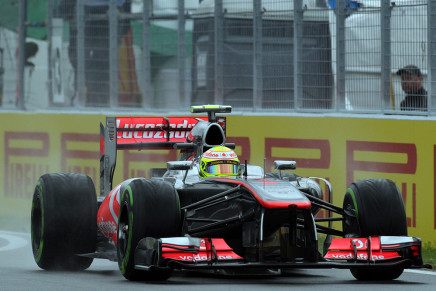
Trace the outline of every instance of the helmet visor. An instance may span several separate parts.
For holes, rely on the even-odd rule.
[[[215,161],[208,163],[206,166],[206,172],[212,175],[234,175],[238,174],[239,170],[239,163],[236,161]]]

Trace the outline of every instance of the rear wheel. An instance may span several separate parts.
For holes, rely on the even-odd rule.
[[[146,237],[158,238],[176,236],[180,235],[180,208],[178,194],[171,184],[159,179],[134,179],[126,188],[122,193],[119,218],[118,222],[117,251],[119,267],[123,276],[129,280],[166,280],[171,274],[171,269],[150,268],[150,270],[141,270],[135,269],[134,254],[140,240]]]
[[[346,213],[343,225],[343,230],[347,237],[365,237],[377,235],[396,236],[407,236],[407,223],[403,200],[400,191],[393,181],[385,179],[371,179],[369,180],[363,180],[352,183],[347,190],[344,199],[343,208]],[[350,269],[353,276],[359,280],[392,280],[398,278],[403,272],[404,268],[394,268],[390,269],[382,268],[372,268],[370,269]]]
[[[42,175],[38,181],[33,195],[31,215],[31,243],[35,261],[40,268],[49,270],[53,269],[84,270],[90,266],[94,259],[75,255],[78,254],[91,253],[95,251],[97,230],[96,220],[97,212],[97,203],[95,190],[93,182],[88,176],[80,174],[57,173]]]

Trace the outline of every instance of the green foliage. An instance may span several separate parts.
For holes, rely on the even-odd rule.
[[[430,243],[425,243],[422,248],[422,252],[423,262],[426,264],[431,264],[435,270],[436,266],[436,246]]]
[[[0,26],[5,27],[13,31],[17,31],[19,24],[19,1],[2,1],[0,12]],[[36,22],[40,23],[45,21],[47,17],[47,0],[34,0],[28,1],[27,12],[27,22]],[[41,39],[46,39],[46,27],[31,27],[27,27],[27,36],[32,38]]]

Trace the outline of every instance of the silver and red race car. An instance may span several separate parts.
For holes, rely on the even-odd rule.
[[[304,178],[288,171],[297,169],[294,161],[274,161],[275,172],[267,173],[263,167],[241,162],[241,176],[200,178],[197,162],[205,151],[216,146],[235,148],[235,144],[226,143],[226,118],[215,114],[231,112],[231,106],[191,106],[191,113],[207,113],[208,117],[107,117],[105,126],[101,123],[100,194],[97,198],[93,181],[87,175],[68,173],[52,173],[41,176],[34,190],[31,215],[33,255],[37,265],[43,269],[87,269],[95,257],[117,261],[123,276],[130,280],[165,280],[176,270],[201,270],[223,274],[280,272],[291,268],[347,268],[359,280],[391,280],[400,276],[405,268],[432,268],[422,262],[420,238],[407,236],[406,217],[401,193],[392,181],[384,179],[361,180],[352,183],[346,191],[342,208],[331,204],[332,190],[329,182],[320,178]],[[177,161],[168,161],[165,169],[151,169],[151,178],[131,178],[113,187],[117,150],[175,149],[179,154]],[[324,218],[316,218],[322,208],[329,215]],[[329,193],[324,193],[318,181],[324,181]]]

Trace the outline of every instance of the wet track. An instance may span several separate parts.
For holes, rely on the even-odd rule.
[[[184,272],[175,272],[168,281],[156,283],[130,282],[124,279],[120,273],[116,263],[103,260],[95,260],[88,270],[81,272],[49,272],[39,269],[33,260],[32,252],[29,242],[30,238],[29,234],[18,233],[0,230],[0,290],[120,290],[246,290],[264,290],[268,288],[287,290],[296,289],[318,288],[323,290],[348,290],[352,288],[356,290],[390,290],[394,288],[398,290],[436,290],[436,272],[428,271],[406,271],[399,279],[388,282],[378,282],[364,283],[356,281],[347,270],[296,270],[283,275],[266,277],[252,276],[227,277]]]

